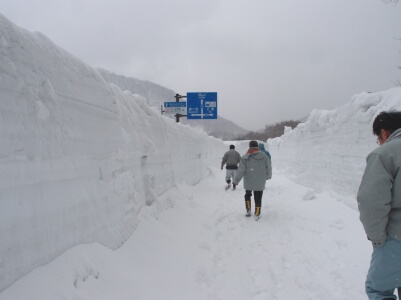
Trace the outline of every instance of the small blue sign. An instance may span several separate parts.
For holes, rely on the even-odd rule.
[[[164,107],[186,107],[186,102],[164,102]]]
[[[186,115],[186,102],[164,102],[164,110],[163,112],[167,114],[175,114]]]
[[[217,119],[217,92],[200,92],[198,93],[187,93],[187,119]]]

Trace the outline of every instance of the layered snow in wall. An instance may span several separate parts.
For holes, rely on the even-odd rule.
[[[318,190],[330,190],[345,196],[355,197],[365,166],[366,156],[377,146],[375,137],[372,132],[372,123],[377,114],[382,111],[395,110],[401,110],[401,88],[394,88],[386,91],[374,93],[364,93],[353,96],[350,102],[343,106],[331,111],[319,110],[313,110],[306,122],[298,125],[294,130],[287,130],[282,137],[267,140],[267,147],[271,153],[273,165],[276,169],[285,171],[292,179]],[[356,201],[351,200],[347,204],[356,207]]]
[[[97,241],[110,248],[116,248],[128,238],[135,228],[137,220],[136,216],[141,207],[152,205],[157,196],[179,183],[196,184],[207,174],[209,164],[218,165],[222,153],[226,148],[222,141],[161,116],[159,111],[150,108],[142,97],[133,95],[105,82],[97,71],[55,45],[40,33],[33,34],[16,26],[0,15],[0,235],[0,291],[34,268],[47,262],[75,245]]]

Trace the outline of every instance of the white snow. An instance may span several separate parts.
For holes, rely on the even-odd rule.
[[[216,165],[225,146],[222,141],[161,116],[159,112],[149,107],[142,97],[132,95],[106,83],[96,70],[76,59],[39,34],[32,34],[15,26],[0,15],[0,95],[1,99],[0,116],[0,237],[0,291],[37,266],[43,265],[73,246],[85,243],[97,242],[111,249],[117,249],[133,233],[137,224],[139,211],[145,206],[150,206],[158,197],[179,183],[195,184],[208,174],[210,165]]]
[[[106,299],[329,299],[364,299],[363,286],[370,250],[359,223],[357,212],[344,205],[328,192],[318,193],[315,199],[308,201],[302,200],[308,189],[289,180],[282,174],[275,174],[264,195],[261,219],[257,222],[244,216],[245,206],[243,199],[244,190],[240,187],[237,191],[223,191],[224,172],[214,168],[211,175],[196,186],[180,185],[161,196],[155,204],[140,211],[138,227],[125,244],[114,252],[98,244],[81,245],[71,249],[47,265],[36,269],[0,294],[0,299]]]
[[[401,109],[401,87],[373,94],[365,93],[354,96],[349,103],[333,111],[313,111],[305,123],[266,144],[272,155],[274,177],[268,183],[263,198],[261,220],[245,217],[244,191],[241,183],[236,191],[224,190],[224,172],[219,169],[220,161],[229,144],[166,118],[148,106],[143,98],[107,84],[96,70],[68,54],[40,34],[33,34],[14,25],[0,14],[0,300],[31,299],[45,300],[64,299],[291,299],[365,299],[364,282],[371,250],[360,223],[355,198],[367,154],[377,146],[371,131],[371,124],[375,115],[382,110]],[[247,141],[234,142],[242,155],[246,152]]]
[[[291,179],[320,191],[330,190],[344,196],[342,200],[348,205],[357,209],[355,198],[365,166],[365,157],[377,146],[372,131],[372,125],[374,117],[383,110],[401,110],[401,88],[397,87],[383,92],[373,93],[363,93],[353,96],[349,103],[334,110],[329,111],[313,110],[305,123],[298,125],[296,129],[288,132],[281,137],[267,141],[267,147],[272,154],[274,167],[285,172]]]

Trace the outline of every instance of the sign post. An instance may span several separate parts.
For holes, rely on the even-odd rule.
[[[179,99],[182,98],[187,98],[187,96],[184,96],[177,94],[176,93],[175,98],[177,103],[179,103]],[[186,115],[185,115],[177,113],[175,116],[176,117],[176,121],[177,123],[179,122],[179,118],[181,117],[188,116]]]
[[[166,113],[171,114],[175,114],[177,124],[179,122],[179,118],[182,117],[186,117],[187,107],[187,103],[185,102],[180,102],[179,99],[184,98],[186,98],[186,96],[182,96],[176,93],[175,97],[176,101],[174,102],[164,102],[164,109],[163,111],[163,106],[161,106],[161,114]]]

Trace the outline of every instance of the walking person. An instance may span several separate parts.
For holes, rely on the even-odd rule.
[[[264,153],[267,155],[271,162],[271,154],[266,150],[264,144],[262,143],[257,144],[259,145],[259,149]]]
[[[367,158],[367,165],[358,191],[357,198],[361,221],[368,238],[372,243],[373,251],[365,285],[365,290],[370,300],[397,299],[393,291],[398,288],[399,297],[401,290],[401,111],[392,111],[390,112],[381,112],[375,119],[373,123],[373,132],[377,137],[377,142],[380,146],[369,154]]]
[[[238,184],[243,178],[244,180],[243,184],[246,191],[245,196],[246,214],[247,218],[251,216],[251,201],[252,193],[253,191],[255,206],[255,220],[259,220],[261,209],[262,198],[265,187],[266,180],[272,179],[272,171],[270,159],[264,153],[260,151],[257,141],[250,141],[249,145],[249,149],[245,155],[241,158],[236,176],[234,180],[234,184]]]
[[[230,144],[229,148],[229,152],[228,150],[224,155],[222,159],[221,166],[221,171],[226,163],[226,175],[225,179],[227,183],[226,190],[230,188],[231,186],[231,182],[235,177],[238,168],[238,164],[241,158],[241,155],[235,150],[235,146]],[[237,185],[233,183],[233,190],[235,190]]]

